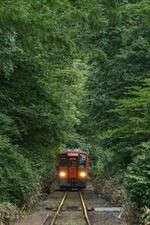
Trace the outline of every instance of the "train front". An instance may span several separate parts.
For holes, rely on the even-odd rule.
[[[69,150],[71,151],[67,151],[59,153],[57,159],[57,168],[58,180],[60,188],[74,188],[83,189],[86,187],[86,183],[88,175],[88,157],[87,153],[75,150]]]

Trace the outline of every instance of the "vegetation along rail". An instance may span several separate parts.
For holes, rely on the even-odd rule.
[[[60,203],[51,221],[50,220],[50,215],[48,214],[44,219],[41,225],[54,225],[60,212],[61,212],[62,206],[63,206],[68,194],[68,192],[65,192],[65,193],[62,198]],[[79,197],[82,207],[82,211],[84,215],[85,220],[87,225],[91,225],[91,223],[88,216],[87,209],[83,196],[81,192],[79,192]]]

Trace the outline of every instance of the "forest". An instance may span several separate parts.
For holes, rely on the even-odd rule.
[[[145,217],[150,217],[147,213],[150,207],[150,37],[150,0],[37,0],[0,0],[0,211],[7,202],[17,209],[29,209],[43,192],[49,193],[55,177],[55,161],[56,155],[60,150],[68,148],[78,148],[88,152],[90,160],[90,176],[93,182],[100,191],[103,186],[117,190],[121,197],[114,198],[126,198],[128,203],[134,212],[132,223],[127,224],[150,224]],[[112,199],[112,195],[107,197]]]

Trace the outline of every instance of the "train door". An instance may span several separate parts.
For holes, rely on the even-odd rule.
[[[76,156],[72,157],[69,157],[69,163],[68,161],[69,166],[68,167],[68,174],[69,176],[68,175],[69,181],[69,183],[72,184],[76,184],[77,183],[78,171],[78,157],[74,157]]]

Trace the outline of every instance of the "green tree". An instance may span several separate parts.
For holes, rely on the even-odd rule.
[[[1,1],[0,12],[0,108],[0,121],[1,127],[0,134],[8,146],[12,145],[12,158],[18,157],[17,165],[22,163],[23,160],[27,161],[25,168],[18,166],[18,171],[16,175],[14,174],[18,188],[18,195],[15,197],[15,192],[11,192],[6,188],[3,196],[2,193],[5,187],[3,186],[1,190],[2,199],[12,201],[20,206],[26,202],[26,195],[22,196],[23,192],[28,193],[28,182],[24,180],[23,175],[28,166],[29,180],[33,173],[34,169],[39,180],[42,173],[43,177],[47,170],[52,178],[54,174],[55,155],[59,151],[59,147],[66,144],[71,140],[75,134],[75,127],[79,122],[79,111],[77,108],[78,100],[82,92],[83,75],[75,64],[77,57],[78,51],[77,30],[79,25],[77,18],[78,11],[70,5],[69,1],[62,2],[36,1],[16,0],[18,1]],[[6,186],[10,187],[11,183],[10,175],[13,177],[13,171],[9,168],[9,173],[5,175],[5,168],[2,167],[1,179],[6,181]],[[19,189],[20,182],[24,183],[23,189]],[[10,153],[4,155],[7,161]],[[3,156],[3,146],[0,151]],[[16,191],[17,186],[13,186]]]

